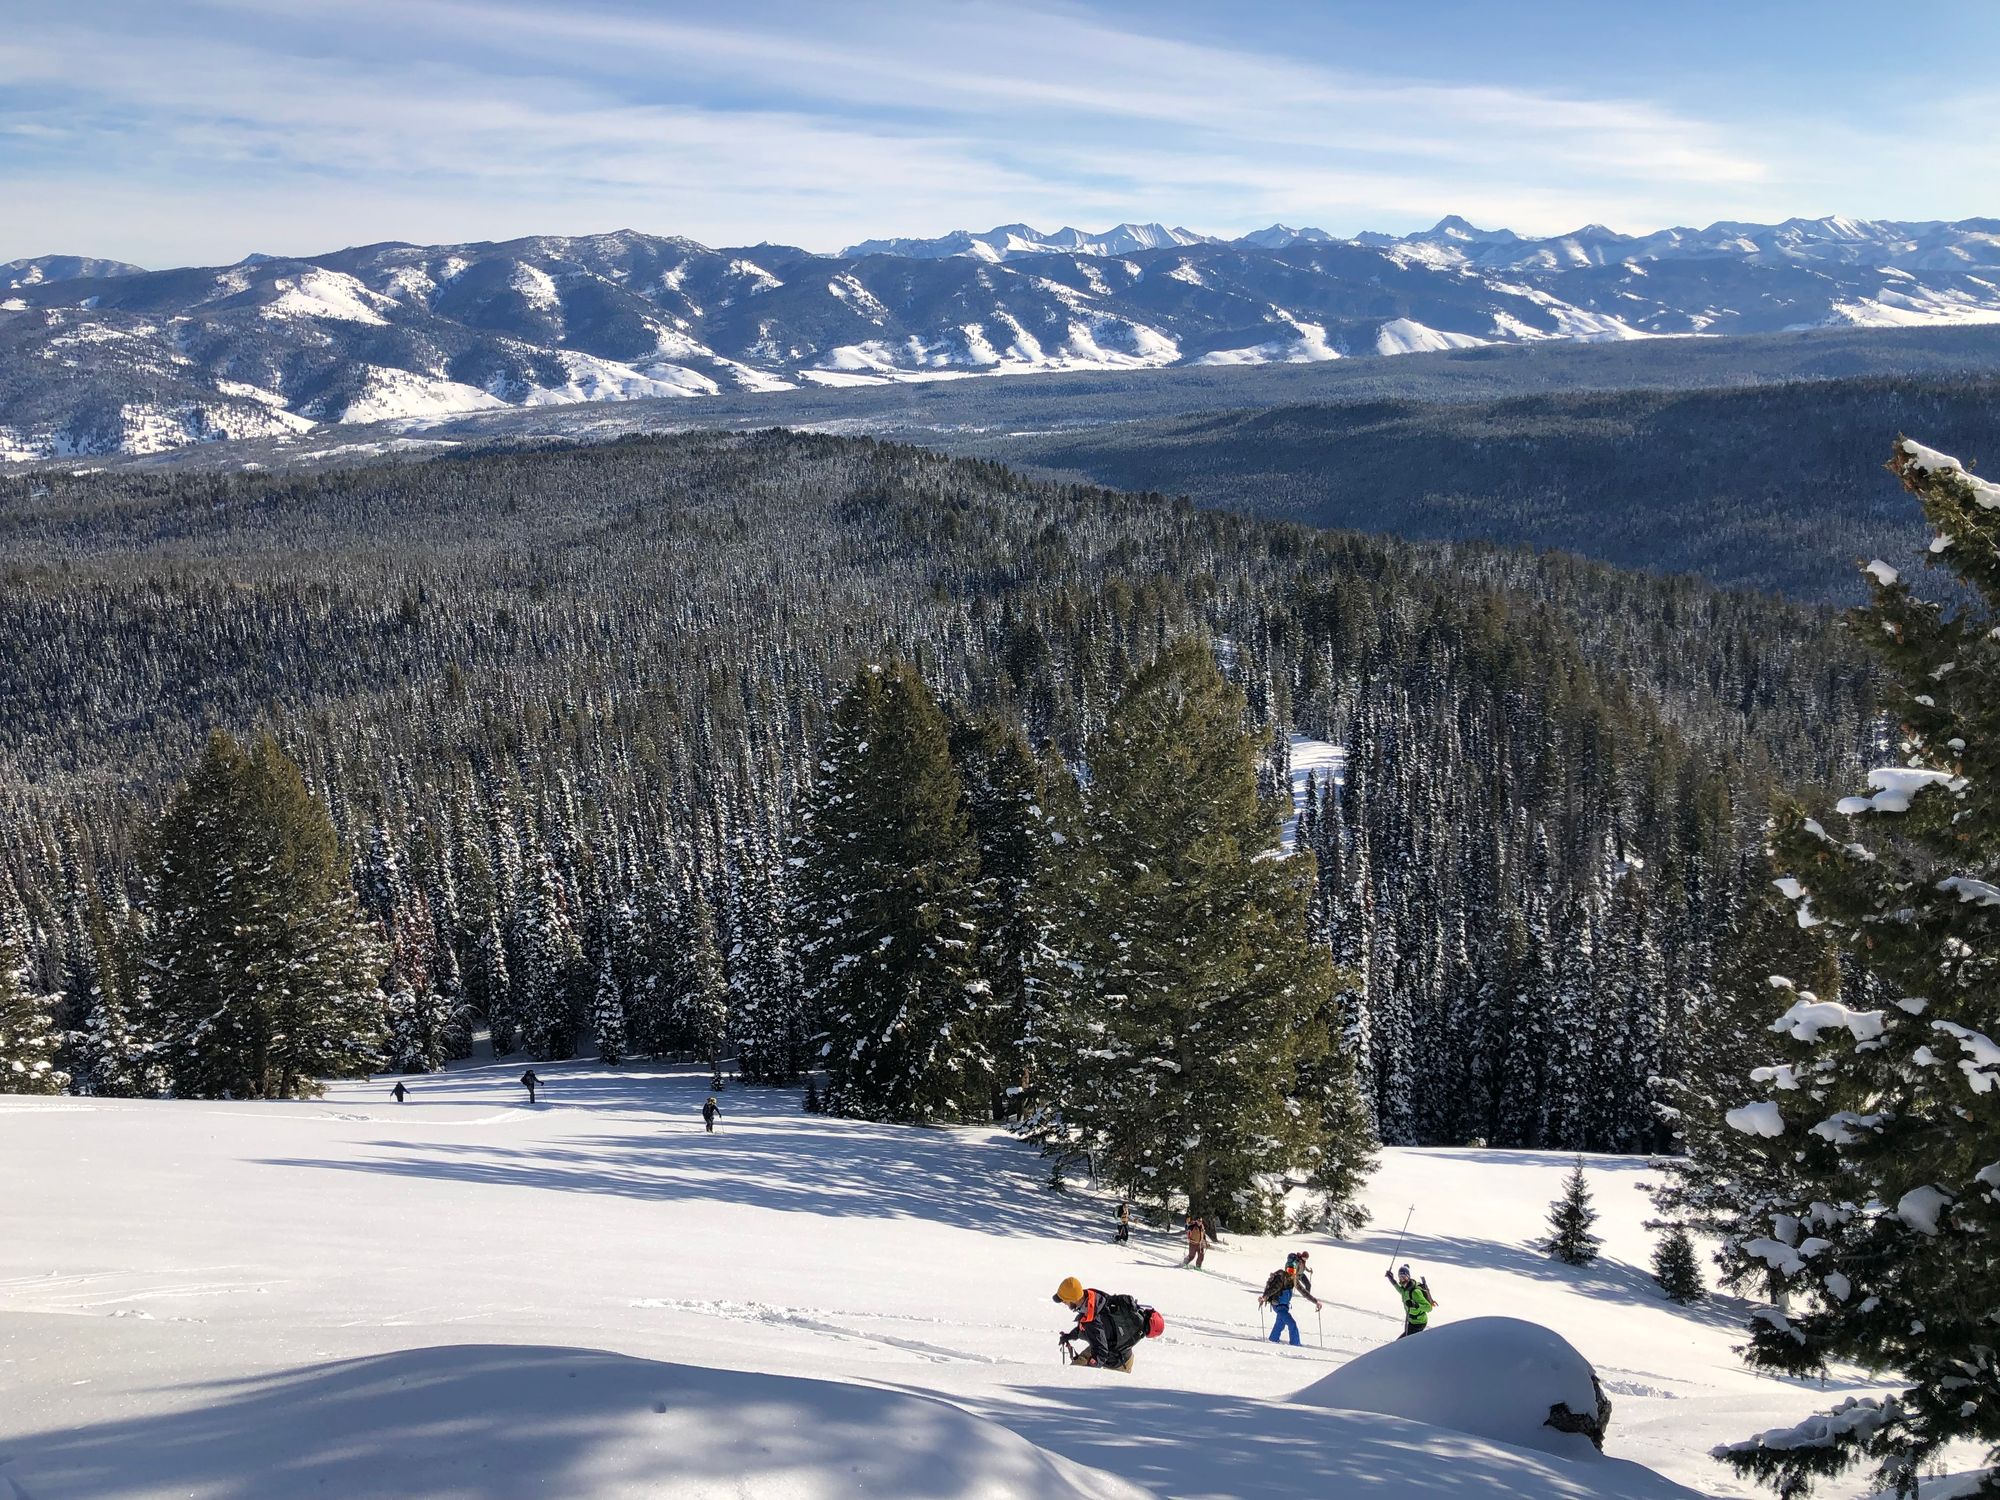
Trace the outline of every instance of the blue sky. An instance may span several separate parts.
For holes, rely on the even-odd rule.
[[[1399,3],[861,0],[690,5],[590,0],[9,0],[0,47],[0,258],[53,252],[107,255],[151,265],[231,262],[247,252],[307,253],[378,240],[453,241],[632,227],[730,245],[772,240],[831,250],[858,238],[1025,221],[1048,227],[1156,219],[1225,234],[1280,220],[1347,232],[1423,227],[1445,213],[1546,234],[1596,220],[1624,230],[1835,212],[1867,217],[1954,218],[2000,213],[2000,2],[1904,0],[1895,7],[1839,1],[1403,0]]]

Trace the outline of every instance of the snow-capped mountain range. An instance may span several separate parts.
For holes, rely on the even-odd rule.
[[[1799,328],[2000,322],[2000,219],[1905,223],[1833,218],[1625,235],[1597,226],[1537,240],[1448,217],[1421,234],[1337,236],[1282,224],[1225,241],[1155,224],[1047,233],[1021,224],[930,240],[870,240],[832,256],[779,245],[727,249],[634,232],[446,246],[378,244],[300,259],[256,255],[230,267],[146,271],[114,261],[60,255],[0,264],[0,460],[152,452],[214,439],[280,435],[317,426],[491,408],[1041,371],[1317,361],[1534,341],[1757,333]]]

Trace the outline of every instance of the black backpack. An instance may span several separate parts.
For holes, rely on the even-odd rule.
[[[1113,1364],[1119,1363],[1147,1334],[1150,1322],[1147,1311],[1141,1308],[1134,1298],[1126,1294],[1110,1294],[1105,1296],[1098,1316],[1104,1320],[1106,1361]]]
[[[1267,1303],[1272,1302],[1282,1293],[1293,1288],[1295,1284],[1295,1275],[1290,1267],[1274,1270],[1266,1280],[1261,1299]]]

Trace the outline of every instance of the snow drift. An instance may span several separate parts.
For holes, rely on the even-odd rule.
[[[1548,1426],[1552,1407],[1560,1404],[1573,1414],[1594,1415],[1599,1398],[1591,1365],[1570,1343],[1549,1328],[1515,1318],[1485,1317],[1447,1325],[1366,1352],[1309,1387],[1296,1398],[1301,1404],[1397,1416],[1566,1457],[1595,1457],[1589,1436]]]
[[[928,1500],[1145,1500],[1145,1490],[1039,1450],[1006,1429],[939,1401],[855,1385],[664,1363],[587,1350],[507,1345],[458,1345],[333,1362],[189,1390],[201,1405],[18,1440],[0,1482],[17,1473],[37,1500],[149,1500],[188,1496],[209,1500],[313,1494],[354,1499],[476,1495],[488,1500],[566,1495],[601,1500],[823,1500],[860,1495],[924,1497]]]

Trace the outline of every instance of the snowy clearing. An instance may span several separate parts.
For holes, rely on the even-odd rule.
[[[991,1129],[913,1130],[803,1115],[795,1090],[730,1088],[716,1135],[700,1131],[704,1073],[549,1063],[541,1105],[524,1105],[517,1060],[411,1079],[407,1106],[388,1100],[389,1080],[341,1085],[309,1104],[0,1098],[0,1199],[13,1207],[0,1264],[0,1495],[46,1500],[280,1496],[824,1496],[1333,1498],[1426,1495],[1656,1497],[1753,1493],[1704,1455],[1711,1445],[1798,1420],[1849,1391],[1750,1376],[1732,1354],[1745,1308],[1731,1301],[1675,1310],[1652,1286],[1642,1161],[1590,1158],[1607,1259],[1571,1270],[1530,1248],[1571,1159],[1516,1150],[1388,1151],[1371,1189],[1377,1223],[1353,1241],[1228,1239],[1201,1273],[1178,1270],[1179,1243],[1145,1227],[1126,1248],[1111,1244],[1109,1203],[1087,1194],[1049,1196],[1034,1152]],[[1392,1416],[1331,1410],[1293,1399],[1343,1364],[1394,1339],[1400,1316],[1381,1273],[1409,1205],[1417,1211],[1401,1251],[1438,1293],[1437,1331],[1474,1316],[1520,1317],[1556,1331],[1593,1363],[1615,1405],[1605,1456],[1566,1456]],[[1168,1332],[1142,1345],[1131,1377],[1060,1366],[1051,1290],[1067,1273],[1161,1308]],[[1311,1246],[1324,1319],[1301,1303],[1305,1348],[1263,1341],[1255,1293],[1286,1248]]]

